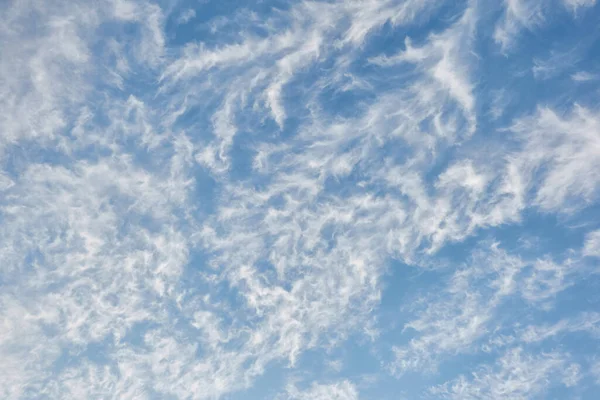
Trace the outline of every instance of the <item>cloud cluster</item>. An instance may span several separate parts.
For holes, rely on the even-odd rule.
[[[526,53],[518,45],[522,32],[550,26],[549,0],[506,0],[497,11],[487,1],[374,0],[271,2],[220,7],[210,2],[126,0],[76,1],[15,0],[0,4],[0,134],[0,398],[218,399],[257,393],[260,398],[357,400],[374,392],[364,375],[401,382],[409,374],[436,374],[435,382],[414,388],[416,397],[430,395],[446,398],[529,398],[546,392],[554,375],[565,390],[588,390],[598,369],[594,361],[578,359],[569,337],[584,333],[589,340],[598,339],[599,319],[587,295],[598,278],[594,264],[600,254],[600,237],[596,220],[600,178],[600,112],[587,95],[598,90],[595,67],[581,52],[576,73],[563,53]],[[595,1],[563,1],[570,28],[584,20],[581,13],[598,13]],[[404,273],[429,273],[433,281],[417,288],[394,281]],[[405,292],[414,300],[390,311],[385,304]],[[462,373],[448,374],[443,363],[464,359]],[[549,241],[557,246],[519,246],[531,235],[533,244]],[[556,102],[551,99],[566,84],[570,91]],[[561,349],[539,350],[552,341],[561,341]],[[466,359],[475,354],[488,358],[474,365]],[[535,74],[530,83],[521,81],[522,71]],[[578,313],[564,315],[562,301]],[[393,383],[382,391],[394,395]],[[266,379],[273,388],[260,391]]]
[[[521,348],[509,349],[498,361],[497,366],[484,368],[474,374],[470,379],[462,376],[453,381],[444,384],[431,389],[431,393],[441,398],[454,399],[495,399],[500,398],[515,399],[528,399],[545,393],[550,387],[562,385],[569,386],[574,386],[578,382],[579,368],[578,364],[569,364],[568,358],[559,353],[552,353],[535,356],[524,354]]]

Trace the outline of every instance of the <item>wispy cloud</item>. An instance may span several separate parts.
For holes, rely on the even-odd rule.
[[[517,277],[526,264],[518,258],[510,256],[493,244],[488,254],[485,250],[474,256],[470,263],[453,274],[444,292],[434,298],[423,299],[424,308],[414,312],[419,316],[406,324],[404,329],[418,333],[404,346],[394,347],[395,359],[391,366],[392,371],[399,374],[413,370],[436,370],[440,360],[452,354],[469,352],[476,348],[477,344],[487,332],[494,329],[493,320],[496,309],[506,298],[518,290]]]
[[[580,8],[586,9],[584,8],[592,7],[596,4],[596,0],[563,0],[564,5],[570,9],[573,13],[577,13]]]
[[[342,381],[337,383],[325,384],[315,384],[304,390],[298,389],[295,385],[290,385],[287,387],[286,394],[277,398],[293,400],[326,400],[330,399],[343,400],[359,400],[358,392],[354,385],[348,381]]]
[[[577,49],[573,49],[566,52],[551,52],[547,59],[534,59],[532,71],[535,79],[546,80],[554,77],[573,67],[577,64],[579,56],[577,53]]]
[[[579,71],[571,75],[571,79],[576,82],[586,82],[596,80],[599,78],[598,75],[593,74],[585,71]]]
[[[586,235],[585,246],[584,244],[583,255],[585,256],[596,257],[600,257],[600,231],[592,231]]]
[[[544,394],[550,387],[562,384],[568,386],[577,381],[578,368],[577,364],[570,364],[568,355],[557,353],[550,353],[537,356],[528,355],[520,348],[513,348],[506,352],[498,361],[496,365],[482,367],[469,378],[462,376],[454,381],[448,382],[443,385],[432,388],[430,392],[442,398],[455,399],[494,399],[502,397],[514,399],[525,399]]]
[[[590,310],[594,296],[572,292],[592,290],[592,265],[600,253],[597,226],[600,115],[590,98],[598,83],[588,54],[530,49],[522,34],[552,28],[554,12],[567,15],[549,49],[574,49],[580,27],[597,8],[594,1],[564,1],[559,11],[549,9],[559,1],[506,0],[499,15],[481,1],[368,0],[235,3],[128,0],[75,1],[9,1],[0,5],[0,220],[0,397],[8,399],[42,398],[209,399],[236,397],[352,400],[395,395],[409,373],[433,373],[430,393],[420,380],[406,388],[408,398],[431,395],[452,398],[525,398],[546,393],[551,375],[568,391],[584,384],[586,371],[576,351],[569,355],[574,335],[597,338],[598,316]],[[437,367],[452,359],[466,372],[473,367],[466,354],[486,357],[470,378]],[[404,276],[426,274],[431,281],[416,288]],[[532,237],[539,246],[518,247],[519,236]],[[390,306],[406,292],[417,302]],[[562,352],[539,349],[558,342]],[[569,301],[570,315],[564,315],[561,301]]]
[[[186,24],[196,17],[196,12],[195,10],[190,8],[182,12],[181,13],[177,19],[177,23],[180,24]]]
[[[575,105],[571,112],[560,114],[549,108],[539,108],[534,115],[517,120],[510,129],[523,139],[523,151],[512,161],[522,173],[524,180],[530,182],[534,191],[534,203],[546,210],[569,212],[575,207],[588,204],[596,199],[598,182],[595,171],[600,155],[597,150],[600,122],[595,112],[579,105]],[[565,207],[567,200],[570,205]]]
[[[586,332],[595,337],[600,336],[600,314],[594,313],[584,313],[576,318],[560,320],[554,324],[539,326],[528,326],[522,333],[522,340],[527,343],[540,342],[559,335],[571,332]]]
[[[524,29],[533,29],[545,22],[544,9],[547,5],[545,0],[503,0],[504,13],[503,17],[497,24],[494,31],[494,38],[501,47],[502,51],[507,52],[513,46],[520,31]]]

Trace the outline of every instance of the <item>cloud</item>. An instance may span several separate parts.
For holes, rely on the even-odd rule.
[[[600,126],[598,116],[591,110],[577,104],[570,113],[560,114],[549,108],[539,108],[533,115],[516,120],[510,129],[522,139],[523,147],[522,151],[514,156],[511,161],[521,173],[523,181],[528,183],[534,192],[534,204],[547,211],[571,212],[574,208],[584,206],[594,201],[597,195],[598,178],[595,172],[600,154],[596,151]]]
[[[578,380],[579,368],[577,364],[569,364],[569,356],[555,352],[535,356],[525,353],[521,347],[508,350],[494,365],[484,366],[469,378],[462,376],[457,379],[435,387],[430,390],[431,394],[448,399],[495,399],[499,398],[526,399],[543,394],[551,387],[558,386],[560,381],[568,387]]]
[[[592,365],[591,369],[591,373],[595,380],[596,385],[600,385],[600,363],[599,361],[595,361]]]
[[[409,371],[436,371],[439,364],[453,355],[474,353],[482,349],[488,352],[514,342],[514,336],[507,333],[506,329],[511,327],[505,325],[503,316],[506,311],[504,307],[507,302],[515,302],[519,297],[530,305],[538,305],[552,310],[557,295],[572,285],[567,277],[579,271],[578,265],[558,264],[548,259],[529,261],[508,253],[499,247],[498,243],[486,244],[471,256],[470,261],[450,275],[445,288],[417,301],[411,313],[415,316],[404,324],[403,333],[409,333],[411,337],[406,344],[393,346],[394,358],[389,367],[394,374],[401,375]],[[592,313],[583,315],[575,321],[562,321],[551,327],[531,327],[520,336],[526,344],[552,336],[563,330],[567,332],[588,331],[594,330],[596,316]]]
[[[574,13],[577,13],[580,8],[592,7],[596,4],[596,0],[563,0],[564,5],[568,8]]]
[[[504,16],[497,24],[494,31],[494,39],[500,45],[503,52],[506,52],[513,47],[517,36],[521,30],[526,29],[531,30],[544,23],[545,18],[543,13],[546,1],[542,0],[503,0]]]
[[[414,331],[415,335],[406,345],[393,347],[395,359],[390,367],[395,374],[402,374],[408,371],[423,370],[435,371],[441,359],[453,354],[470,352],[477,348],[477,344],[489,332],[495,328],[493,319],[497,309],[507,296],[513,295],[518,289],[517,277],[526,266],[524,262],[518,258],[509,255],[494,244],[492,247],[475,254],[469,264],[458,270],[449,279],[448,285],[440,295],[418,302],[424,305],[423,309],[415,310],[417,318],[409,321],[405,324],[404,330]]]
[[[571,79],[576,82],[585,82],[592,81],[598,79],[598,76],[594,74],[584,71],[579,71],[571,75]]]
[[[468,60],[475,57],[471,54],[471,43],[473,39],[477,20],[475,6],[466,10],[460,19],[452,27],[441,34],[431,36],[424,47],[413,47],[410,37],[405,39],[405,51],[389,57],[383,56],[371,59],[372,63],[382,66],[391,66],[401,63],[415,63],[426,72],[437,85],[445,89],[450,96],[463,108],[466,117],[471,125],[470,129],[475,129],[475,118],[473,114],[475,103],[475,99],[473,95],[474,85],[468,78],[471,67]]]
[[[503,53],[510,53],[518,44],[518,38],[523,30],[534,31],[548,23],[549,18],[556,9],[557,3],[551,0],[503,0],[503,16],[497,23],[495,27],[493,37],[497,44],[499,44]],[[561,0],[562,5],[575,15],[576,17],[580,9],[593,7],[596,3],[596,0]]]
[[[0,151],[4,152],[6,147],[22,139],[27,140],[51,141],[66,127],[68,119],[68,108],[76,108],[78,103],[83,100],[83,95],[89,88],[86,78],[91,69],[89,62],[92,56],[79,32],[95,29],[96,23],[93,18],[97,13],[95,9],[78,8],[70,17],[64,7],[49,7],[41,2],[32,2],[31,9],[22,3],[7,8],[6,17],[1,20],[3,39],[7,43],[3,48],[4,57],[0,64],[0,78],[2,82],[2,109],[5,111],[0,119],[0,128],[3,132]],[[40,26],[40,31],[37,35],[24,31],[23,27],[28,25],[27,21],[30,14],[46,15],[46,23]]]
[[[583,251],[583,256],[594,257],[600,257],[600,231],[592,231],[587,234]]]
[[[531,273],[523,279],[523,285],[522,294],[525,299],[534,302],[540,302],[554,297],[559,293],[566,289],[570,284],[567,277],[576,267],[571,265],[569,261],[562,265],[557,264],[550,260],[542,260],[535,261]]]
[[[530,64],[529,49],[519,50],[519,32],[545,23],[545,2],[507,1],[504,15],[496,22],[477,2],[389,1],[302,1],[291,4],[188,8],[187,4],[127,0],[77,1],[13,1],[0,5],[0,39],[4,45],[0,68],[0,319],[0,398],[214,399],[249,395],[287,399],[359,399],[374,387],[355,383],[357,376],[378,377],[378,384],[435,369],[445,361],[473,354],[500,357],[498,365],[483,365],[471,378],[459,378],[439,368],[440,397],[511,394],[516,398],[543,393],[549,376],[556,373],[568,388],[581,386],[579,360],[570,360],[568,336],[582,331],[596,335],[596,314],[557,315],[564,292],[581,283],[581,272],[598,253],[597,232],[570,222],[593,219],[598,187],[598,114],[576,90],[563,103],[551,102],[557,79],[568,72],[583,94],[592,73],[574,72],[558,52]],[[539,243],[557,233],[536,228],[537,211],[585,242],[551,249],[513,248],[518,236],[536,235]],[[548,86],[536,93],[507,81],[510,63],[491,54],[495,39]],[[418,292],[418,301],[401,305],[406,319],[390,310],[388,293],[401,290]],[[431,286],[413,287],[402,275],[427,271]],[[558,342],[565,352],[539,353],[540,343]],[[392,347],[395,359],[373,366]],[[273,389],[265,389],[262,380],[273,380]],[[323,377],[311,365],[325,366]],[[484,239],[499,236],[503,245]],[[539,105],[534,112],[521,103]],[[394,338],[396,325],[406,328]],[[394,394],[393,384],[380,390]]]
[[[523,342],[530,343],[540,342],[557,336],[575,332],[586,332],[594,337],[598,337],[600,334],[600,315],[596,313],[591,312],[589,313],[584,313],[576,318],[563,319],[551,325],[535,326],[528,326],[521,334]]]
[[[177,23],[180,24],[186,24],[190,21],[196,17],[196,11],[193,9],[187,9],[181,13],[177,19]]]
[[[534,64],[532,71],[535,79],[542,80],[550,79],[573,67],[577,64],[579,56],[576,49],[566,52],[559,52],[553,51],[547,59],[534,59]]]
[[[304,390],[300,390],[293,385],[287,387],[286,394],[277,398],[293,400],[342,400],[358,400],[359,398],[358,391],[352,383],[346,380],[340,382],[328,384],[320,384],[314,383],[308,388]]]

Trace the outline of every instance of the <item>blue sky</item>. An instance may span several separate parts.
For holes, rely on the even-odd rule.
[[[0,399],[232,399],[310,400],[473,399],[597,399],[600,392],[600,105],[600,4],[595,0],[349,0],[345,1],[8,0],[0,8]]]

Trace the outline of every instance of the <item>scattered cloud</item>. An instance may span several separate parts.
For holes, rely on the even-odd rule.
[[[547,59],[534,59],[532,71],[535,79],[543,80],[550,79],[559,75],[570,68],[576,66],[579,56],[575,48],[573,50],[566,52],[551,52]]]
[[[281,397],[281,399],[298,400],[349,400],[359,400],[358,392],[355,387],[351,382],[345,380],[340,382],[328,384],[315,384],[304,390],[300,390],[293,385],[289,385],[286,390],[286,394]]]
[[[522,339],[525,343],[531,343],[540,342],[563,334],[574,332],[585,332],[595,337],[600,336],[600,316],[598,313],[588,312],[582,314],[576,318],[567,319],[563,319],[551,325],[533,326],[529,326],[521,333]]]
[[[592,231],[587,234],[583,251],[583,256],[596,257],[600,257],[600,231]]]
[[[568,8],[574,13],[578,12],[580,8],[586,8],[595,6],[596,2],[596,0],[563,0],[564,5]]]
[[[584,82],[596,80],[598,79],[598,75],[593,74],[585,71],[579,71],[571,75],[571,79],[576,82]]]
[[[502,51],[506,52],[513,47],[521,30],[526,29],[531,30],[544,23],[545,19],[544,14],[545,0],[504,0],[503,5],[504,13],[503,17],[497,24],[494,31],[494,39],[500,46]]]
[[[177,23],[180,24],[186,24],[190,21],[196,17],[196,12],[195,10],[190,8],[181,12],[181,13],[177,19]]]
[[[566,386],[570,386],[578,380],[579,368],[577,364],[570,364],[568,355],[557,353],[550,353],[534,356],[525,353],[522,348],[516,347],[509,350],[501,357],[495,365],[485,366],[473,374],[469,378],[462,376],[457,379],[435,387],[430,390],[431,394],[450,399],[495,399],[499,398],[526,399],[543,394],[552,386],[558,386],[560,381]]]
[[[438,2],[426,0],[312,1],[220,5],[215,2],[150,2],[145,0],[49,1],[8,1],[0,5],[0,109],[0,358],[0,397],[8,399],[50,398],[213,399],[255,396],[262,398],[355,400],[360,397],[531,398],[557,385],[576,392],[587,379],[573,337],[598,338],[598,315],[590,310],[588,287],[595,277],[583,277],[600,251],[598,230],[588,221],[596,221],[600,160],[600,113],[587,96],[599,83],[586,54],[529,49],[521,33],[553,27],[550,0],[505,0],[499,16],[482,1]],[[595,1],[563,1],[573,14],[550,39],[553,49],[576,49],[580,12],[596,13]],[[433,389],[404,381],[410,374],[430,374]],[[516,70],[531,71],[535,79],[519,82]],[[457,373],[440,367],[449,360],[461,365]],[[560,343],[560,350],[540,351],[548,343]],[[538,245],[519,246],[525,236]],[[481,355],[480,367],[468,360]]]
[[[599,180],[595,171],[600,155],[598,151],[598,133],[600,129],[600,120],[594,111],[576,104],[570,112],[562,114],[546,107],[540,108],[533,115],[516,120],[510,129],[523,139],[523,151],[510,161],[522,172],[522,180],[530,183],[534,192],[534,203],[544,210],[551,211],[571,212],[574,208],[587,205],[596,200]]]

